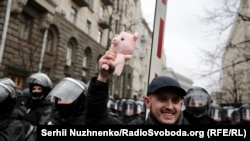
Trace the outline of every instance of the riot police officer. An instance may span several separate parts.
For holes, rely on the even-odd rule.
[[[240,122],[240,117],[239,108],[235,108],[231,114],[232,116],[232,124],[239,124]]]
[[[109,98],[107,105],[108,111],[109,109],[109,114],[118,118],[117,111],[115,107],[115,103],[116,105],[114,97],[110,95]]]
[[[184,117],[186,117],[191,124],[196,124],[205,125],[212,124],[216,124],[214,120],[209,116],[209,114],[211,103],[211,97],[207,91],[204,88],[195,86],[195,87],[190,88],[187,92],[187,94],[184,98],[184,103],[185,107],[184,112]]]
[[[21,114],[15,112],[15,107],[17,103],[17,95],[15,83],[9,78],[4,78],[0,79],[0,139],[1,141],[5,140],[18,141],[35,141],[36,139],[36,133],[35,127],[30,124],[29,122],[24,121],[22,115],[19,115]]]
[[[50,78],[44,73],[39,72],[31,75],[28,79],[29,91],[31,95],[31,102],[29,106],[29,108],[24,118],[28,121],[34,125],[46,125],[50,117],[50,116],[52,109],[52,103],[48,100],[45,99],[45,98],[52,89],[53,87],[53,85]]]
[[[146,109],[143,99],[138,99],[136,100],[137,108],[137,113],[140,117],[141,119],[145,120],[146,116]]]
[[[54,106],[53,107],[53,111],[50,120],[48,124],[51,125],[81,125],[85,124],[84,121],[84,112],[85,96],[85,92],[87,88],[87,85],[83,82],[79,80],[69,77],[65,77],[57,84],[55,86],[46,99],[50,99]]]
[[[123,103],[122,104],[122,121],[126,124],[127,124],[133,120],[138,116],[137,111],[137,105],[134,99],[125,99],[127,100]]]
[[[244,104],[240,106],[239,110],[240,120],[240,124],[250,124],[250,104]]]
[[[223,121],[224,120],[223,115],[224,110],[223,109],[221,105],[217,103],[212,103],[211,106],[210,110],[209,115],[217,124],[221,124]]]

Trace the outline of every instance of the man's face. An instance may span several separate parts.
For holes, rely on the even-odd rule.
[[[42,87],[40,86],[33,86],[32,91],[32,93],[41,93],[42,91]]]
[[[157,120],[161,123],[166,124],[175,124],[179,117],[181,112],[182,104],[183,103],[181,98],[176,92],[167,90],[169,91],[163,91],[159,93],[155,94],[151,94],[150,96],[146,97],[145,98],[145,102],[146,106]]]
[[[41,86],[35,85],[34,87],[33,85],[31,92],[32,96],[32,100],[33,99],[37,100],[42,98],[43,96],[43,88]]]
[[[127,105],[125,109],[125,115],[128,116],[133,116],[135,114],[133,105]]]
[[[218,109],[214,109],[213,112],[212,118],[216,121],[219,122],[221,121],[221,113]]]
[[[52,96],[50,100],[52,103],[61,104],[69,104],[73,103],[73,100],[62,99],[57,97]]]

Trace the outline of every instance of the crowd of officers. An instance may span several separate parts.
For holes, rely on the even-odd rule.
[[[199,87],[195,87],[195,89],[203,90],[204,94],[200,91],[197,91],[193,94],[188,94],[184,99],[184,104],[183,111],[184,115],[188,120],[191,125],[229,125],[246,124],[250,124],[250,104],[242,104],[239,108],[231,106],[224,106],[224,107],[217,103],[213,103],[210,98],[210,95],[203,88]],[[115,100],[111,95],[107,106],[109,110],[109,114],[113,115],[120,119],[126,124],[130,123],[130,122],[139,117],[143,119],[146,119],[147,110],[143,102],[143,99],[131,99],[133,98],[126,99],[124,98]]]
[[[84,110],[87,85],[81,81],[73,78],[67,77],[63,78],[59,83],[54,86],[48,76],[43,73],[34,73],[28,78],[29,88],[25,88],[24,90],[17,90],[13,81],[9,78],[4,78],[0,79],[0,109],[1,113],[0,118],[0,141],[7,141],[11,140],[15,141],[36,141],[36,125],[85,125],[85,121]],[[215,125],[224,124],[250,124],[250,104],[244,104],[239,108],[226,108],[216,103],[212,103],[210,95],[204,88],[198,87],[193,87],[188,90],[186,95],[183,100],[184,103],[183,108],[183,115],[191,125],[207,125],[211,124]],[[127,98],[115,99],[110,95],[106,106],[109,115],[123,124],[133,125],[133,121],[142,125],[147,116],[147,111],[143,99]]]
[[[163,124],[204,125],[239,124],[250,124],[250,104],[244,104],[237,108],[227,108],[223,107],[219,104],[212,102],[210,95],[203,87],[193,87],[186,91],[183,90],[177,81],[172,78],[164,76],[157,76],[149,85],[146,98],[142,99],[129,98],[115,99],[109,94],[108,87],[108,83],[104,83],[113,72],[109,70],[100,70],[98,77],[93,77],[88,85],[77,79],[69,77],[64,77],[55,86],[45,73],[38,72],[31,75],[27,80],[28,88],[21,90],[16,89],[15,83],[9,78],[0,78],[0,141],[37,141],[36,130],[38,125],[74,125],[101,124],[132,125]],[[107,63],[105,59],[111,56],[108,54],[99,60],[100,67],[103,63]],[[179,103],[182,107],[181,110],[178,110]]]

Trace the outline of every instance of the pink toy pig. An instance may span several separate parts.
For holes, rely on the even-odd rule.
[[[113,74],[117,76],[120,76],[124,67],[126,60],[132,58],[132,54],[136,46],[136,42],[138,37],[138,33],[136,32],[133,34],[126,32],[122,32],[118,35],[114,35],[116,36],[112,39],[112,43],[109,49],[110,50],[116,53],[116,60],[111,62],[111,66],[114,67],[114,72]],[[109,69],[109,66],[105,64],[101,67],[107,70]]]

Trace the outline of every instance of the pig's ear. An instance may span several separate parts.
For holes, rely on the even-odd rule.
[[[139,35],[138,36],[138,32],[135,32],[134,35],[134,40],[136,41],[137,40]]]

